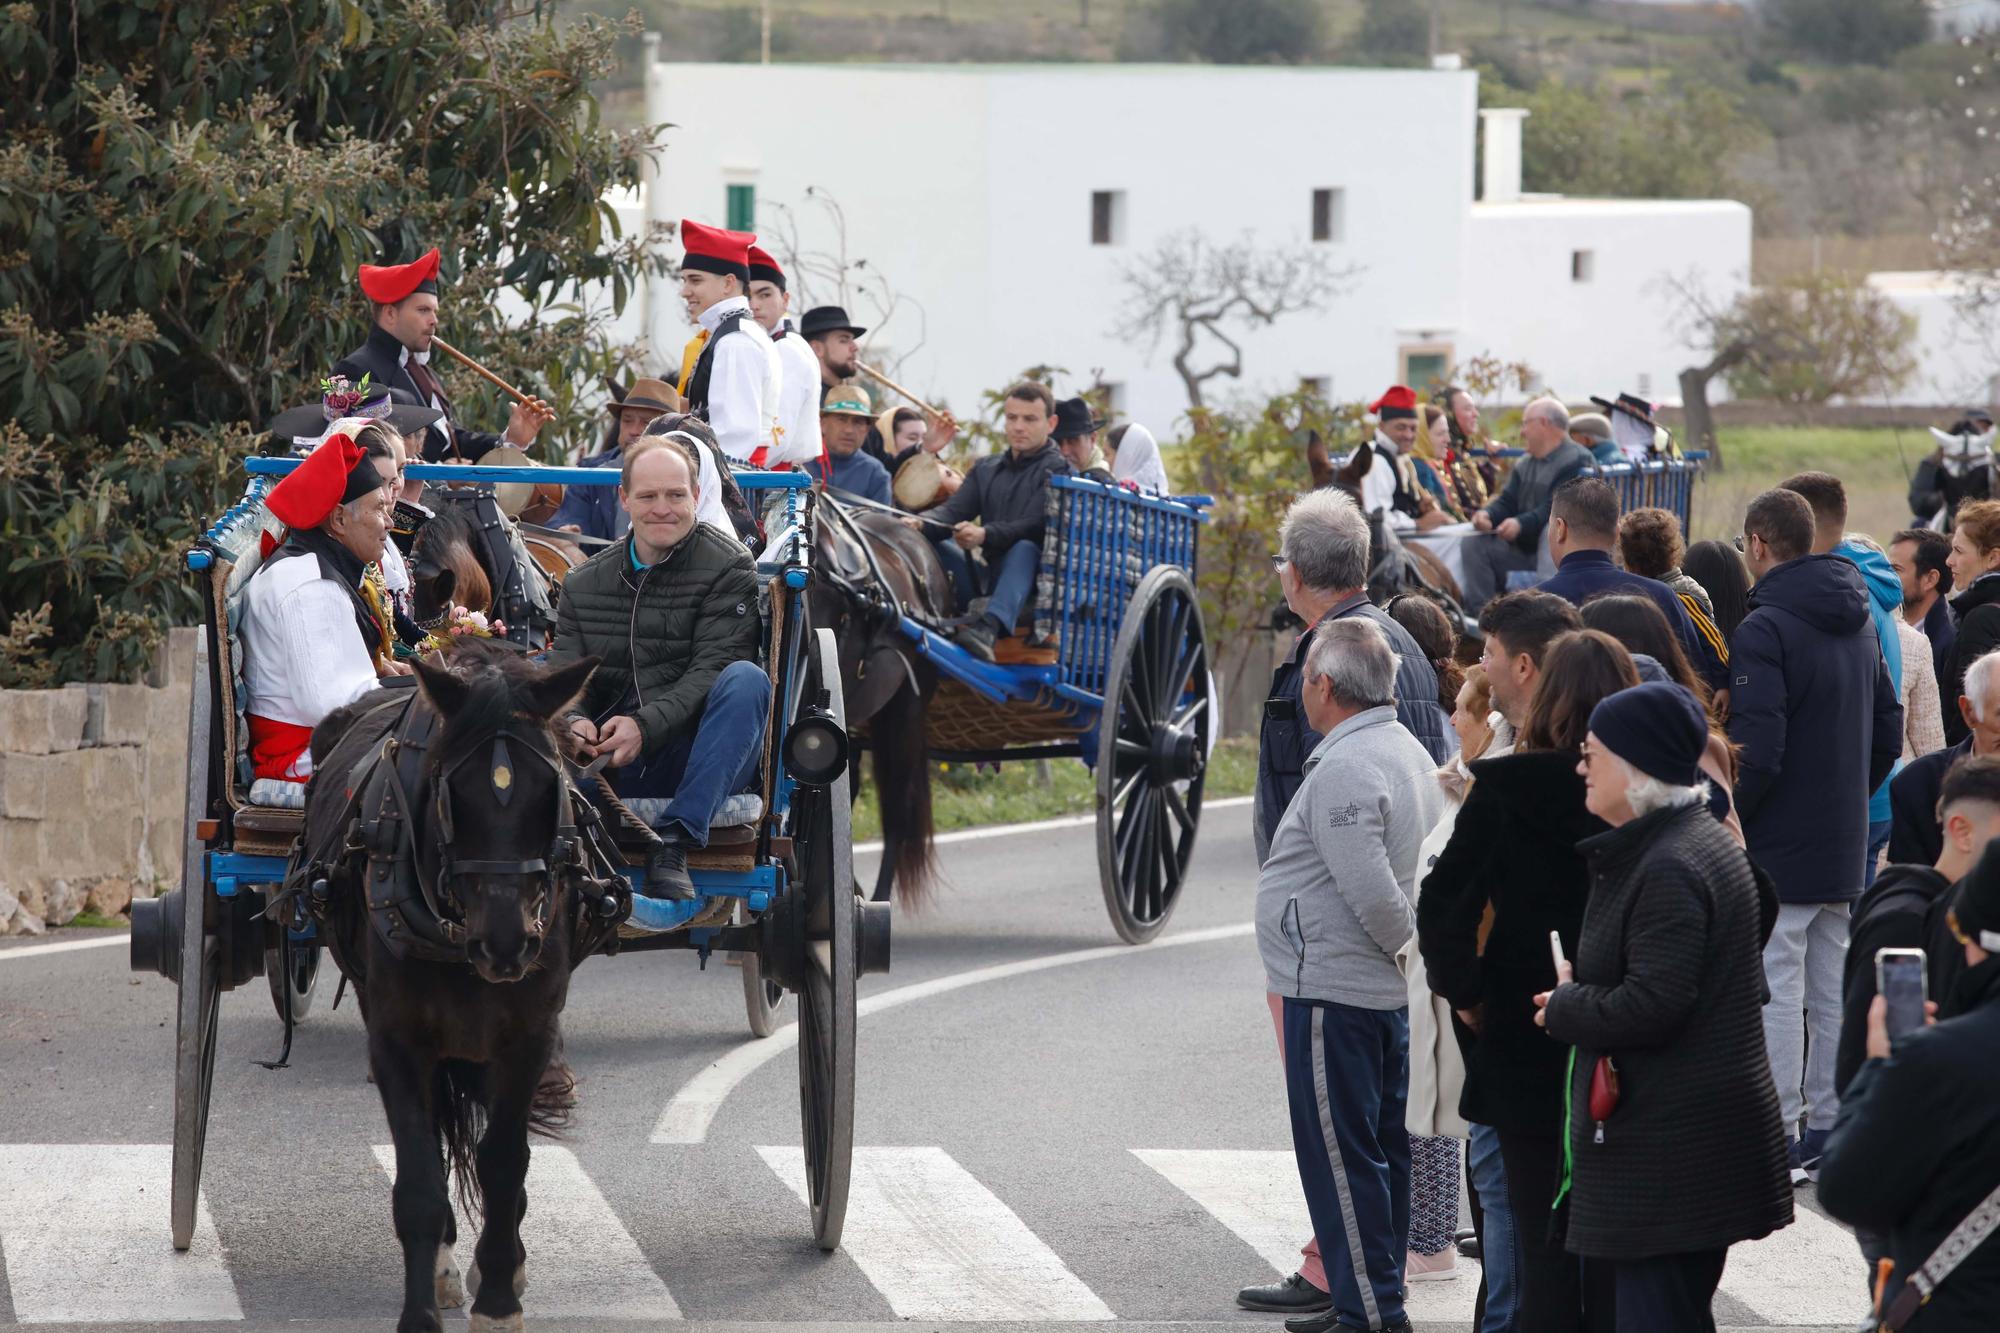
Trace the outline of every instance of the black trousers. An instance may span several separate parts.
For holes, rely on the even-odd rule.
[[[1501,1129],[1498,1133],[1510,1201],[1515,1215],[1517,1266],[1519,1281],[1516,1327],[1527,1333],[1607,1333],[1612,1327],[1608,1273],[1591,1272],[1588,1290],[1582,1261],[1567,1252],[1554,1236],[1553,1202],[1560,1184],[1562,1147],[1560,1136]]]
[[[1615,1289],[1617,1333],[1716,1333],[1711,1305],[1725,1267],[1727,1249],[1720,1248],[1637,1260],[1585,1260],[1585,1266],[1595,1276],[1599,1270],[1609,1270],[1610,1285]]]

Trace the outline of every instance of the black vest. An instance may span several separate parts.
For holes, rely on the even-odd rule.
[[[750,313],[747,309],[734,312],[723,318],[706,342],[695,363],[684,392],[687,411],[705,421],[709,419],[708,409],[710,384],[716,346],[725,337],[734,334]]]

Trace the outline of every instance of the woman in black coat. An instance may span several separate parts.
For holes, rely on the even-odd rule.
[[[1947,743],[1954,746],[1966,738],[1970,728],[1956,704],[1967,668],[1982,655],[2000,647],[2000,501],[1985,500],[1966,504],[1959,509],[1947,563],[1959,592],[1950,603],[1958,631],[1939,683]]]
[[[1777,911],[1742,850],[1708,814],[1699,764],[1708,737],[1708,720],[1693,695],[1679,685],[1653,682],[1612,696],[1595,708],[1581,765],[1590,809],[1612,827],[1582,844],[1592,881],[1577,952],[1553,992],[1536,997],[1547,1032],[1575,1050],[1569,1082],[1571,1176],[1567,1188],[1567,1247],[1597,1269],[1601,1260],[1610,1268],[1619,1333],[1714,1330],[1710,1305],[1731,1243],[1768,1235],[1794,1218],[1784,1132],[1763,1035],[1764,975],[1761,950]],[[1602,1059],[1615,1066],[1616,1094],[1606,1106],[1596,1068]]]
[[[1631,656],[1613,638],[1593,630],[1565,633],[1550,644],[1513,754],[1470,764],[1475,779],[1448,843],[1423,883],[1418,900],[1418,943],[1432,989],[1450,1003],[1466,1069],[1459,1111],[1467,1121],[1496,1129],[1518,1232],[1518,1327],[1538,1333],[1570,1333],[1584,1326],[1580,1269],[1547,1225],[1560,1176],[1565,1049],[1535,1026],[1534,996],[1552,985],[1551,930],[1571,948],[1582,926],[1588,879],[1576,844],[1607,827],[1586,809],[1575,758],[1593,708],[1605,697],[1639,682]]]

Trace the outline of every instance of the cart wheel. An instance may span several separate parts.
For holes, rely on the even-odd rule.
[[[837,1248],[842,1237],[852,1161],[857,957],[856,920],[862,905],[853,888],[849,787],[845,772],[823,790],[798,789],[794,799],[798,809],[796,824],[808,938],[799,1003],[802,1134],[815,1241],[825,1251]],[[823,629],[815,632],[817,684],[829,694],[828,707],[837,722],[846,725],[833,634]]]
[[[311,1011],[322,952],[318,940],[292,940],[287,930],[282,932],[280,945],[265,949],[265,972],[275,1010],[281,1020],[285,1017],[286,989],[290,989],[291,1015],[294,1022],[302,1021]]]
[[[753,1036],[763,1038],[771,1036],[778,1026],[786,993],[778,982],[765,976],[761,955],[755,950],[745,950],[734,956],[741,969],[748,1025]],[[734,916],[734,925],[745,925],[748,913],[739,901]]]
[[[197,649],[188,738],[190,770],[185,822],[183,879],[177,902],[162,900],[160,912],[178,918],[178,993],[171,1198],[172,1243],[176,1250],[188,1250],[194,1232],[214,1070],[222,963],[218,913],[206,876],[206,847],[197,832],[197,822],[205,818],[208,803],[211,706],[208,646],[205,635]]]
[[[1169,919],[1183,885],[1197,834],[1211,723],[1208,702],[1208,666],[1203,621],[1193,586],[1182,570],[1168,565],[1154,569],[1138,584],[1113,649],[1099,725],[1097,821],[1101,887],[1112,924],[1122,940],[1136,944],[1151,940]]]

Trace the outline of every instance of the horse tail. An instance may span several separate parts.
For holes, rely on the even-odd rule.
[[[461,1061],[443,1060],[437,1064],[433,1094],[434,1115],[443,1143],[448,1173],[460,1204],[469,1214],[479,1210],[481,1195],[477,1174],[476,1151],[485,1126],[485,1107],[480,1076],[475,1066]]]
[[[925,726],[926,700],[914,686],[899,689],[870,723],[873,778],[883,825],[885,848],[904,907],[922,907],[934,890],[938,867],[935,850],[931,783]]]

